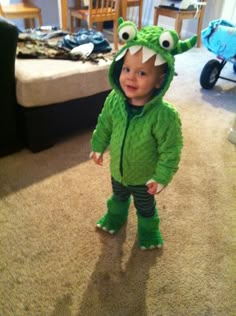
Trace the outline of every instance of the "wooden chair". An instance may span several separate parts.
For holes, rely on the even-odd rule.
[[[34,5],[26,3],[16,3],[14,4],[0,5],[0,15],[1,15],[8,19],[23,19],[25,20],[25,24],[27,24],[26,19],[29,23],[30,22],[28,25],[33,28],[35,28],[35,19],[39,20],[38,21],[38,25],[42,27],[42,22],[41,9],[38,7]]]
[[[117,34],[118,24],[119,10],[120,0],[89,0],[89,4],[88,8],[73,8],[69,9],[70,23],[70,32],[74,32],[74,18],[81,20],[87,21],[89,29],[92,29],[95,22],[100,26],[106,21],[113,21],[114,45],[115,50],[119,49],[118,48],[118,32]]]
[[[1,2],[0,4],[0,16],[4,16],[4,13],[2,9]]]
[[[177,10],[169,8],[163,7],[157,6],[159,7],[154,7],[154,25],[157,25],[158,23],[159,16],[163,16],[170,17],[175,19],[175,29],[176,31],[180,36],[182,25],[183,20],[188,19],[197,19],[197,32],[198,38],[197,43],[197,47],[201,47],[201,34],[203,19],[205,11],[205,5],[198,5],[198,9],[194,10]],[[204,0],[205,4],[208,0]]]
[[[139,30],[142,26],[142,20],[143,4],[143,0],[122,0],[121,7],[121,14],[124,20],[126,20],[127,12],[127,8],[132,7],[139,7],[139,11],[138,26]]]

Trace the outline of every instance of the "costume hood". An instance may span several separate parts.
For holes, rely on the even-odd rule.
[[[190,49],[196,44],[197,36],[195,35],[189,39],[183,41],[179,40],[178,34],[173,30],[165,30],[161,27],[157,26],[147,26],[138,31],[136,26],[133,22],[125,21],[121,18],[119,18],[119,24],[118,31],[119,39],[125,43],[125,44],[116,54],[111,64],[109,71],[109,80],[112,88],[123,95],[119,82],[119,78],[125,55],[128,49],[131,55],[142,49],[143,53],[143,63],[153,56],[156,55],[155,64],[157,66],[167,63],[168,69],[161,88],[155,90],[155,95],[159,97],[164,95],[168,88],[174,76],[174,63],[175,61],[174,56]]]

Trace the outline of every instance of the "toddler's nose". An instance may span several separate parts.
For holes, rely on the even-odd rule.
[[[130,80],[134,80],[135,78],[135,73],[131,71],[127,74],[127,78]]]

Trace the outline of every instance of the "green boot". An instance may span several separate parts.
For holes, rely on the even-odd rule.
[[[137,213],[138,219],[138,242],[139,248],[143,250],[157,248],[161,248],[163,245],[163,241],[159,228],[159,219],[157,214],[157,210],[155,210],[155,214],[153,216],[149,217],[144,217],[142,216]]]
[[[114,198],[114,196],[111,196],[107,201],[107,213],[97,222],[96,226],[110,233],[110,234],[114,234],[117,233],[127,220],[128,215],[128,211],[130,203],[130,197],[129,199],[125,201],[121,201]]]

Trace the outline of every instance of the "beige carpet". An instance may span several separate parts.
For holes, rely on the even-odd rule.
[[[63,139],[51,149],[34,155],[27,150],[0,159],[0,316],[7,316],[195,316],[236,316],[236,146],[227,140],[228,131],[234,124],[236,109],[236,85],[220,79],[212,91],[202,90],[199,83],[199,75],[206,62],[215,57],[203,48],[196,49],[177,57],[176,67],[178,75],[174,80],[166,98],[175,104],[181,115],[185,142],[180,169],[172,183],[158,198],[161,227],[165,241],[164,251],[141,252],[136,246],[136,223],[135,208],[131,207],[128,223],[117,236],[108,236],[95,230],[95,222],[105,212],[105,201],[110,193],[109,157],[106,153],[104,167],[98,167],[88,160],[91,131],[84,131],[67,139]],[[231,63],[224,69],[227,75],[234,76]]]

